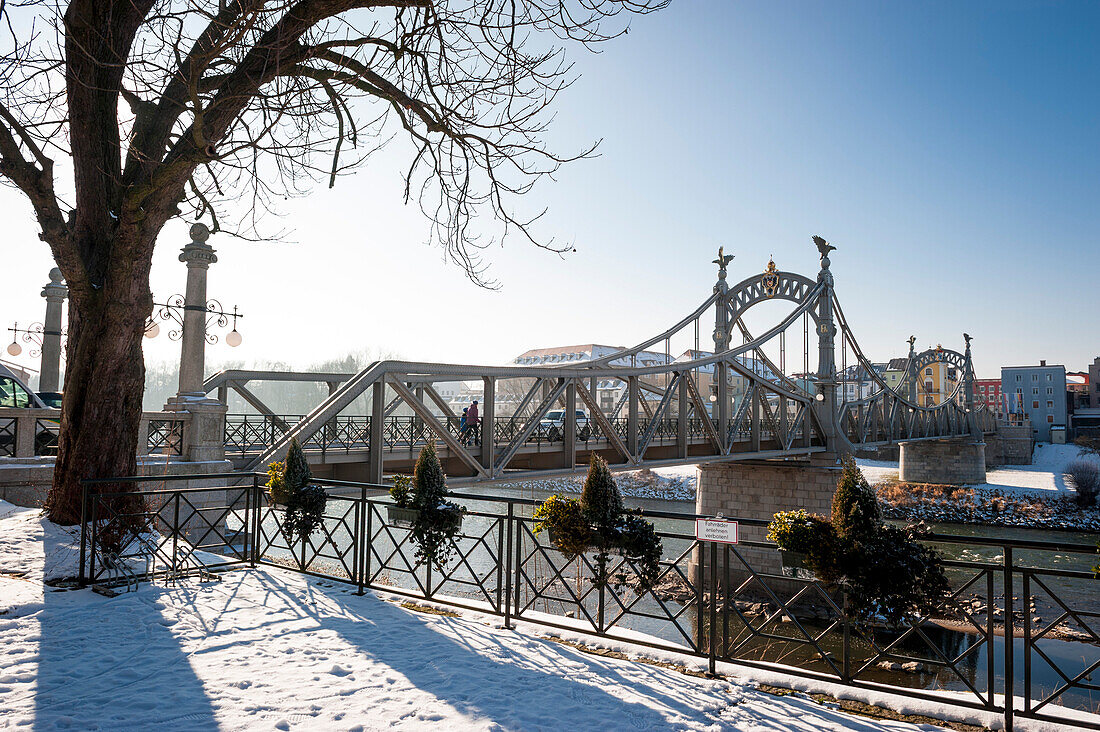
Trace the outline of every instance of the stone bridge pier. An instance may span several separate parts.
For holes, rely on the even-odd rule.
[[[739,520],[739,544],[735,547],[743,562],[731,550],[729,566],[719,558],[718,570],[719,582],[727,582],[734,589],[750,575],[746,564],[758,573],[779,575],[783,572],[779,552],[773,547],[750,546],[755,542],[765,542],[766,525],[777,511],[802,509],[826,516],[831,513],[831,500],[841,473],[838,457],[832,453],[822,453],[807,459],[776,461],[742,461],[704,464],[699,467],[696,513],[712,516],[718,515]],[[785,594],[801,587],[798,582],[768,581],[768,588]],[[710,583],[709,548],[704,563],[706,585]],[[699,563],[697,555],[691,565],[693,583],[696,579]],[[747,525],[746,521],[760,522],[760,525]]]
[[[986,479],[986,443],[979,437],[966,436],[951,438],[900,442],[899,477],[902,482],[949,484],[965,484],[984,483]]]

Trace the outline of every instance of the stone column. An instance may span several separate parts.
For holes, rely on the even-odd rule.
[[[224,428],[227,406],[215,399],[208,399],[203,389],[204,376],[207,308],[207,272],[210,264],[217,261],[214,249],[205,242],[211,233],[205,225],[197,223],[190,228],[191,242],[183,248],[179,260],[187,264],[187,273],[179,381],[179,392],[165,404],[165,411],[187,411],[191,417],[185,429],[184,456],[189,461],[224,460]]]
[[[41,354],[39,390],[43,392],[56,392],[60,390],[61,380],[60,367],[63,305],[68,293],[61,271],[55,267],[49,273],[50,282],[44,286],[41,295],[46,301],[46,311],[44,320],[43,339]]]
[[[196,223],[189,231],[193,241],[182,249],[178,260],[187,264],[187,273],[178,396],[204,398],[205,394],[202,387],[204,378],[207,306],[207,274],[210,264],[217,262],[215,250],[205,242],[211,234],[205,225]]]

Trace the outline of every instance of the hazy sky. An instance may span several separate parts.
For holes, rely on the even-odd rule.
[[[1078,370],[1100,353],[1095,320],[1100,281],[1100,54],[1096,47],[1100,3],[995,3],[676,2],[665,12],[635,20],[629,35],[606,46],[602,54],[573,53],[582,79],[560,99],[550,147],[568,153],[602,137],[598,158],[574,164],[533,191],[525,207],[551,209],[538,230],[578,250],[562,259],[516,239],[485,253],[502,291],[481,291],[425,242],[427,227],[415,206],[405,207],[400,198],[404,150],[392,149],[337,185],[285,205],[286,242],[257,244],[213,237],[219,260],[210,270],[210,296],[244,311],[242,347],[211,346],[207,360],[282,360],[303,364],[357,350],[393,352],[409,358],[498,364],[529,348],[585,343],[632,344],[669,326],[708,295],[714,281],[713,257],[719,244],[735,255],[730,281],[761,271],[772,254],[780,268],[815,275],[818,257],[809,237],[818,232],[839,247],[832,257],[838,294],[867,354],[878,361],[904,353],[906,338],[960,348],[963,329],[973,335],[978,376],[996,375],[1000,365],[1050,361]],[[0,319],[5,327],[42,318],[40,291],[52,262],[21,195],[0,189],[4,225]],[[182,291],[186,268],[175,259],[187,239],[185,223],[173,223],[162,233],[152,275],[157,299]],[[178,345],[162,335],[145,348],[152,362],[178,358]]]

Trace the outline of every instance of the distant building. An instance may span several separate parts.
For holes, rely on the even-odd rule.
[[[902,386],[905,375],[908,362],[908,357],[891,359],[882,373],[882,376],[888,386],[896,392],[900,391]]]
[[[958,382],[962,375],[957,368],[947,363],[938,361],[926,365],[917,376],[917,401],[924,406],[938,406],[947,400],[954,392]]]
[[[838,391],[838,397],[841,402],[847,402],[858,401],[869,397],[871,393],[878,390],[878,384],[864,366],[860,364],[855,364],[837,373]],[[881,378],[887,368],[888,364],[872,364],[875,374]]]
[[[1067,382],[1067,412],[1072,415],[1078,409],[1090,409],[1090,380],[1088,371],[1081,372],[1067,372],[1066,376]]]
[[[1089,398],[1089,406],[1093,409],[1100,409],[1100,357],[1096,357],[1093,363],[1088,368]]]
[[[974,379],[974,401],[978,404],[984,404],[987,410],[1001,418],[1006,411],[1002,398],[1002,383],[1000,379]]]
[[[1050,430],[1052,426],[1067,427],[1066,372],[1063,365],[1047,365],[1045,360],[1036,366],[1001,367],[1001,390],[1007,402],[1009,422],[1020,423],[1024,417],[1030,420],[1034,439],[1050,443]]]

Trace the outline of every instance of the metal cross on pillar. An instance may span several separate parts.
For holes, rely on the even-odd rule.
[[[712,262],[719,266],[718,280],[714,287],[714,292],[720,295],[716,303],[716,317],[714,335],[715,353],[721,353],[729,349],[732,335],[729,321],[728,286],[726,280],[728,263],[732,261],[735,255],[724,255],[724,247],[719,247],[718,258]],[[723,453],[728,448],[730,405],[728,378],[728,366],[720,361],[714,364],[714,376],[716,387],[716,409],[712,409],[711,418],[717,420]]]
[[[41,296],[46,299],[46,310],[42,335],[42,346],[39,390],[43,392],[58,392],[61,383],[60,372],[60,363],[62,347],[62,326],[63,304],[69,292],[60,269],[54,267],[49,274],[50,282],[43,287]]]
[[[829,252],[837,249],[818,235],[813,237],[821,258],[821,269],[816,280],[823,286],[818,299],[818,313],[819,363],[815,387],[816,391],[815,400],[819,421],[826,433],[826,440],[831,452],[838,452],[836,441],[837,424],[836,391],[835,336],[837,331],[834,320],[832,297],[834,282],[830,267]]]

